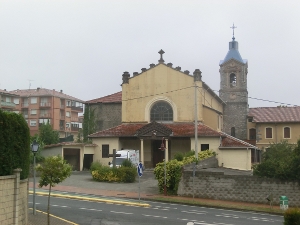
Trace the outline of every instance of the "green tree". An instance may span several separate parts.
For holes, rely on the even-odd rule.
[[[64,160],[63,160],[61,156],[54,156],[50,157],[47,157],[42,165],[37,166],[35,169],[41,173],[39,183],[39,187],[47,186],[49,185],[48,203],[47,212],[47,224],[50,225],[50,203],[51,187],[53,187],[57,184],[62,182],[63,181],[68,177],[71,175],[72,168],[73,167],[69,164]]]
[[[45,145],[56,144],[59,142],[59,132],[54,130],[53,129],[48,120],[47,124],[42,124],[39,129],[39,137],[41,140]]]
[[[298,141],[298,146],[290,144],[286,141],[281,141],[283,142],[271,144],[270,148],[262,154],[262,161],[260,164],[253,166],[253,174],[262,177],[275,178],[283,180],[297,180],[297,175],[299,182],[299,177],[300,147],[300,141]]]
[[[88,142],[88,136],[96,131],[95,120],[95,107],[94,109],[89,105],[85,105],[85,110],[83,120],[83,142],[86,143]]]

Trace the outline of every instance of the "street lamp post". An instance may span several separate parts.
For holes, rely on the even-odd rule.
[[[164,151],[164,194],[166,197],[167,193],[166,178],[166,147],[164,145],[164,138],[162,138],[162,142],[161,145],[160,150]]]
[[[34,155],[34,160],[33,171],[34,175],[33,173],[34,178],[33,185],[33,215],[36,215],[36,209],[35,198],[35,194],[36,178],[36,168],[35,170],[36,164],[36,154],[38,150],[39,146],[39,145],[36,141],[35,139],[31,145],[31,149]]]

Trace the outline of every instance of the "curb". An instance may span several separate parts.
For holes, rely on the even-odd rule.
[[[150,204],[144,203],[129,202],[123,201],[112,200],[102,199],[99,198],[99,199],[85,197],[81,197],[69,195],[55,194],[51,194],[52,197],[67,198],[72,199],[83,200],[97,202],[102,202],[114,204],[120,204],[133,206],[146,207],[150,207]],[[36,195],[47,196],[50,194],[43,192],[36,192]],[[33,191],[29,191],[29,194],[33,194]]]

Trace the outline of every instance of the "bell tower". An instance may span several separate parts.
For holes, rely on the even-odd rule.
[[[233,35],[232,40],[229,44],[229,50],[223,61],[222,59],[219,64],[220,68],[220,87],[219,96],[226,104],[224,108],[223,117],[223,131],[228,134],[242,140],[247,140],[247,125],[248,103],[247,78],[247,72],[248,64],[247,60],[243,59],[240,54],[238,48],[238,43],[235,39],[234,34],[234,29],[236,28],[233,23],[232,30],[233,28]]]

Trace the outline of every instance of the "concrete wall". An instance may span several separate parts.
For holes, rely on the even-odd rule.
[[[268,203],[266,198],[269,194],[273,194],[274,200],[274,205],[279,205],[279,200],[280,196],[287,196],[289,200],[289,206],[294,207],[300,207],[300,186],[298,183],[288,182],[284,182],[274,179],[259,178],[252,176],[225,175],[219,172],[204,172],[196,171],[194,182],[194,191],[195,197],[213,199],[258,203]],[[193,182],[192,171],[185,170],[183,173],[179,186],[178,195],[183,196],[193,196]]]
[[[14,225],[16,224],[21,225],[27,225],[28,221],[28,192],[27,187],[28,179],[20,181],[20,175],[21,169],[14,170],[14,175],[4,176],[0,176],[0,225]]]

